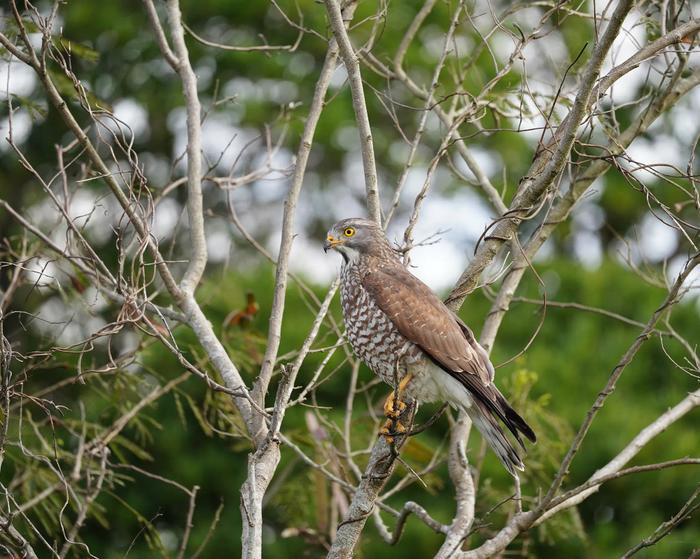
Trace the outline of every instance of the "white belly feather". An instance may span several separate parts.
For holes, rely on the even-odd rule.
[[[472,397],[466,388],[457,380],[432,362],[425,360],[421,360],[417,362],[408,364],[408,372],[414,376],[407,387],[407,395],[421,402],[447,402],[457,408],[461,408],[467,411],[472,405]]]

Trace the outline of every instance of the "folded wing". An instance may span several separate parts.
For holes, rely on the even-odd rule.
[[[402,335],[422,349],[439,367],[459,381],[485,408],[499,417],[522,446],[521,433],[534,442],[537,437],[521,416],[514,411],[493,383],[494,370],[486,352],[478,343],[470,329],[422,282],[401,265],[373,269],[363,277],[362,283],[379,307],[392,321]]]

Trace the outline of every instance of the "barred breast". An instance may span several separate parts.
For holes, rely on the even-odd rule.
[[[343,311],[347,337],[356,355],[362,359],[365,364],[386,383],[393,385],[396,361],[399,356],[403,357],[402,362],[411,362],[416,360],[421,352],[420,348],[402,336],[389,318],[376,304],[371,296],[363,287],[360,278],[358,263],[345,263],[341,270],[340,298]],[[405,366],[402,365],[398,376],[400,379],[405,373]]]

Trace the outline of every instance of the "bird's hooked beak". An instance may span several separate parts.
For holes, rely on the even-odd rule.
[[[323,246],[324,252],[326,252],[330,249],[334,248],[337,245],[342,244],[345,242],[341,239],[337,239],[332,235],[329,232]]]

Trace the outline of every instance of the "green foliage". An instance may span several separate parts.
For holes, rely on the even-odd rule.
[[[229,397],[205,390],[201,381],[192,378],[140,414],[109,446],[116,464],[133,465],[186,486],[200,485],[191,547],[203,542],[218,505],[224,503],[222,518],[207,547],[208,555],[227,554],[239,531],[238,489],[244,477],[245,454],[250,448]],[[497,371],[498,383],[539,434],[538,444],[529,447],[523,487],[530,496],[547,485],[582,418],[616,362],[639,330],[597,314],[549,307],[541,333],[526,353]],[[544,554],[583,556],[617,554],[636,542],[678,507],[677,495],[688,493],[694,482],[680,470],[656,473],[654,485],[639,491],[639,482],[632,479],[611,482],[577,510],[559,516],[525,539],[534,557]],[[187,502],[184,492],[133,471],[116,469],[121,475],[109,480],[110,490],[98,499],[85,535],[93,553],[104,558],[122,556],[129,547],[131,557],[171,556],[163,541],[164,534],[181,534]],[[37,409],[27,408],[22,421],[37,425],[23,443],[69,467],[82,412],[88,420],[88,441],[155,387],[180,374],[182,366],[157,343],[147,343],[140,355],[141,374],[117,371],[107,376],[87,376],[85,385],[68,385],[60,425],[49,426]],[[609,406],[602,411],[572,469],[572,481],[582,482],[615,454],[642,427],[693,387],[689,378],[677,371],[669,371],[659,341],[650,341],[649,347],[627,372]],[[266,545],[266,557],[287,557],[291,550],[309,549],[310,557],[323,555],[331,486],[324,477],[304,466],[290,450],[283,450],[279,484],[272,488],[266,511],[271,536]],[[549,297],[564,301],[585,301],[591,305],[604,304],[613,311],[643,320],[662,298],[662,290],[642,285],[635,275],[608,261],[598,270],[590,271],[564,263],[549,265],[541,273],[559,276],[559,289]],[[213,324],[222,325],[227,310],[243,307],[247,290],[254,292],[261,310],[247,328],[220,334],[250,379],[258,364],[250,356],[253,346],[258,352],[266,327],[272,281],[269,267],[246,276],[226,275],[203,286],[200,297]],[[490,452],[486,453],[479,487],[477,532],[469,540],[474,543],[488,536],[513,510],[507,476]],[[397,507],[408,498],[419,502],[445,523],[453,513],[447,471],[443,464],[422,478],[426,486],[415,483],[389,502]],[[514,306],[505,323],[494,352],[496,364],[520,352],[538,324],[541,308],[522,302]],[[683,420],[649,446],[635,464],[693,454],[696,442],[692,420]],[[326,430],[337,445],[341,440],[333,425],[340,428],[349,368],[345,364],[318,387],[315,404],[331,409]],[[18,468],[26,467],[31,482],[23,485],[21,494],[27,501],[57,480],[49,470],[10,447],[2,473],[5,480]],[[281,354],[299,346],[313,318],[298,290],[290,288]],[[407,444],[402,456],[415,471],[425,468],[433,451],[444,444],[447,424],[444,418]],[[287,417],[290,438],[319,460],[324,457],[324,443],[310,439],[304,426],[303,408],[292,408]],[[398,549],[415,549],[428,556],[439,544],[439,538],[415,521],[410,521]],[[33,509],[34,518],[48,533],[55,532],[63,499],[55,493]],[[353,447],[365,445],[377,426],[360,402],[353,420]],[[180,327],[175,332],[177,342],[191,361],[216,376],[210,365],[200,358],[190,332]],[[369,527],[361,548],[364,556],[381,557],[391,553]],[[464,319],[476,324],[486,313],[488,300],[476,293],[465,307]],[[678,309],[673,326],[686,334],[694,326],[694,308],[686,306]],[[698,535],[696,527],[686,526],[659,546],[678,546]],[[322,357],[311,353],[301,373],[300,382],[308,380]],[[379,385],[370,391],[377,408],[387,389]],[[537,296],[537,283],[528,281],[523,287],[524,295]],[[475,433],[470,441],[470,457],[478,456],[479,438]],[[419,423],[434,411],[427,408],[419,415]],[[670,342],[665,349],[673,354],[681,350]],[[362,368],[361,382],[370,381],[370,373]],[[32,386],[43,377],[30,375]],[[402,466],[396,475],[408,473]]]

